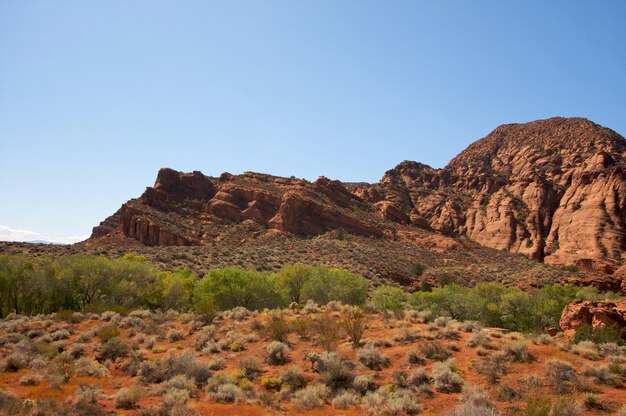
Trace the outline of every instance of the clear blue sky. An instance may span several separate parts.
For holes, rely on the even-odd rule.
[[[408,158],[441,168],[461,150],[502,123],[523,122],[560,115],[585,117],[626,134],[626,1],[362,1],[162,1],[148,0],[66,1],[0,0],[0,238],[42,238],[62,240],[91,233],[91,227],[153,183],[158,169],[165,166],[185,171],[198,170],[210,175],[255,171],[314,179],[320,175],[347,181],[377,181],[387,169]]]

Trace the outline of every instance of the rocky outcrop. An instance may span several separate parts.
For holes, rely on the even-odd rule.
[[[597,302],[577,300],[566,306],[560,319],[560,326],[567,336],[573,336],[578,328],[589,325],[595,328],[611,327],[626,328],[626,300],[611,302]],[[626,334],[624,336],[626,340]]]
[[[415,162],[404,162],[386,173],[378,184],[355,189],[355,193],[380,208],[384,218],[395,219],[387,214],[389,204],[411,218],[425,220],[432,229],[451,235],[465,236],[485,246],[519,253],[557,265],[577,265],[582,269],[611,273],[619,264],[622,252],[626,246],[626,140],[616,133],[582,118],[554,118],[525,124],[515,124],[500,126],[486,137],[472,144],[442,169],[437,170]]]
[[[317,235],[335,229],[366,236],[401,238],[411,235],[414,229],[433,230],[448,236],[464,236],[487,247],[515,252],[555,265],[576,265],[582,271],[612,273],[621,265],[621,256],[626,246],[626,140],[616,133],[582,118],[554,118],[523,124],[503,125],[459,154],[444,169],[435,169],[419,163],[406,161],[387,172],[377,184],[353,183],[346,184],[324,177],[312,182],[294,178],[284,178],[250,172],[239,175],[224,173],[218,178],[208,177],[199,172],[184,173],[162,168],[153,187],[148,188],[140,198],[130,201],[119,211],[94,228],[92,240],[114,233],[120,233],[148,244],[208,244],[224,226],[250,221],[263,227],[302,236]]]

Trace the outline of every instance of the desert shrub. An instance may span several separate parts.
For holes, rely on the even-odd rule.
[[[282,342],[278,341],[273,341],[266,347],[267,355],[267,360],[269,364],[274,365],[279,365],[287,363],[289,360],[289,355],[290,349],[288,345]]]
[[[416,415],[422,412],[423,409],[421,404],[415,399],[414,395],[409,392],[403,391],[397,391],[387,397],[387,406],[391,415]]]
[[[358,406],[360,402],[360,397],[354,393],[346,391],[346,392],[341,393],[335,397],[332,401],[332,406],[337,409],[347,409]]]
[[[459,405],[454,411],[450,413],[450,416],[500,416],[500,415],[495,408],[471,402],[466,402]]]
[[[140,387],[136,386],[126,388],[122,388],[116,392],[113,396],[115,402],[116,408],[127,409],[132,409],[136,408],[139,401],[143,396],[143,391]]]
[[[146,360],[141,363],[138,374],[141,376],[143,381],[149,383],[159,383],[181,374],[186,375],[192,378],[199,387],[206,384],[208,378],[211,377],[211,372],[207,363],[197,360],[192,352],[188,350],[185,350],[180,353],[168,354],[167,356],[155,361]]]
[[[527,399],[527,402],[523,414],[525,416],[549,416],[552,406],[550,396],[544,396],[536,397],[532,396]]]
[[[8,355],[4,361],[3,366],[3,371],[8,372],[16,372],[23,368],[26,368],[28,365],[28,358],[24,353],[15,351]]]
[[[233,268],[213,269],[203,277],[194,290],[194,302],[196,306],[208,299],[213,300],[220,310],[227,310],[237,307],[244,307],[250,310],[259,310],[265,308],[274,308],[286,306],[287,302],[286,295],[270,277],[258,272]]]
[[[67,339],[70,337],[70,333],[68,330],[62,329],[58,329],[60,330],[55,331],[50,334],[51,339],[54,341],[58,341],[62,340]]]
[[[541,345],[552,345],[554,342],[553,337],[547,334],[541,334],[533,338],[533,342],[536,344]]]
[[[301,295],[301,300],[312,300],[318,304],[324,305],[333,300],[339,301],[345,304],[354,305],[360,305],[364,304],[367,298],[368,280],[344,270],[322,266],[317,266],[313,271],[310,277],[302,286]]]
[[[174,416],[183,415],[187,415],[187,403],[189,399],[189,392],[185,390],[174,389],[170,389],[165,392],[161,398],[161,409],[159,416],[163,415],[170,415]]]
[[[552,359],[547,361],[546,365],[547,369],[546,374],[546,381],[551,384],[555,392],[559,394],[566,394],[571,393],[574,387],[578,385],[579,381],[574,367],[568,362],[557,359]]]
[[[426,268],[427,267],[423,264],[421,263],[414,263],[411,268],[411,270],[414,275],[418,277],[422,275]]]
[[[371,294],[371,302],[378,310],[386,310],[397,311],[402,310],[407,299],[407,294],[401,289],[393,286],[383,285],[374,290]]]
[[[261,364],[257,358],[253,356],[243,358],[238,364],[237,367],[248,380],[252,380],[260,373],[262,368]]]
[[[430,383],[430,379],[426,373],[425,369],[422,367],[417,369],[412,372],[411,373],[408,378],[408,382],[409,384],[417,387]]]
[[[459,326],[462,331],[470,333],[480,331],[483,329],[481,324],[477,321],[464,321]]]
[[[610,365],[608,366],[590,366],[586,367],[583,373],[585,376],[594,377],[597,382],[603,385],[609,385],[615,387],[621,387],[621,378],[619,375],[619,368],[614,369],[618,371],[611,371]]]
[[[583,414],[581,404],[572,397],[558,397],[556,401],[553,405],[549,416],[578,416]]]
[[[473,366],[478,373],[485,377],[490,384],[496,384],[502,377],[508,373],[508,367],[507,363],[508,359],[505,354],[493,354],[473,362]]]
[[[472,348],[475,348],[480,346],[484,346],[488,344],[489,344],[489,339],[487,335],[487,332],[481,329],[482,330],[473,331],[467,342],[467,345]]]
[[[365,316],[362,310],[358,307],[355,306],[351,307],[349,306],[344,309],[343,316],[341,320],[341,326],[350,338],[353,348],[358,348],[360,345],[360,341],[366,328]]]
[[[169,342],[174,342],[179,341],[184,339],[185,337],[181,331],[177,329],[173,328],[169,330],[167,334],[167,338]]]
[[[292,330],[292,328],[284,317],[282,313],[279,312],[270,314],[264,325],[264,332],[269,338],[273,340],[282,342],[286,342],[289,334]]]
[[[323,384],[318,384],[306,387],[295,392],[291,400],[296,409],[303,411],[318,408],[324,405],[326,399],[330,393],[329,388]]]
[[[76,361],[75,366],[75,375],[80,376],[85,376],[94,377],[98,378],[107,376],[109,374],[109,370],[104,366],[92,359],[86,357],[82,357]]]
[[[98,384],[81,384],[73,393],[70,400],[72,407],[73,414],[83,416],[95,416],[104,415],[105,411],[98,401],[103,398],[102,387]]]
[[[529,350],[528,344],[522,341],[511,344],[506,344],[504,347],[504,353],[508,359],[514,362],[529,363],[535,360],[535,358]]]
[[[280,377],[275,376],[271,376],[269,377],[265,377],[261,379],[261,384],[266,390],[273,391],[280,391],[281,388],[284,383],[283,379]]]
[[[316,343],[327,351],[330,351],[335,349],[340,339],[339,330],[340,332],[340,326],[338,320],[328,313],[316,315],[311,321],[311,328],[316,336]]]
[[[106,341],[102,347],[99,354],[98,359],[100,361],[113,360],[127,356],[130,352],[130,348],[127,343],[118,337],[114,337]]]
[[[30,373],[23,375],[19,380],[20,385],[25,386],[36,386],[40,384],[43,379],[39,374],[33,373]]]
[[[431,375],[435,389],[441,392],[449,393],[460,392],[464,384],[461,376],[457,371],[452,361],[448,361],[446,362],[442,362],[436,363],[433,367]]]
[[[618,416],[626,416],[626,405],[624,405],[618,410],[617,415]]]
[[[355,377],[350,364],[348,360],[333,353],[328,353],[326,352],[321,354],[317,363],[317,368],[320,375],[319,381],[326,385],[334,392],[342,389],[346,389],[350,387]]]
[[[193,397],[197,395],[197,388],[195,379],[186,374],[179,374],[174,376],[168,380],[162,383],[161,387],[165,389],[166,391],[172,389],[184,390],[188,392],[190,397]]]
[[[595,343],[591,341],[581,341],[571,346],[571,351],[575,354],[591,360],[596,360],[600,359],[600,355],[599,355],[597,347]]]
[[[586,408],[590,410],[594,410],[605,411],[609,410],[607,405],[600,401],[595,394],[590,392],[586,392],[583,396],[583,402]]]
[[[301,340],[308,340],[310,335],[311,327],[310,321],[305,318],[295,318],[291,323],[291,328],[294,333],[296,333]]]
[[[442,344],[438,341],[425,341],[420,343],[417,349],[419,351],[420,355],[428,359],[438,361],[444,361],[452,355],[450,351]]]
[[[392,392],[387,391],[382,388],[374,392],[368,392],[363,399],[363,406],[368,414],[375,415],[381,415],[381,414],[393,416],[400,415],[416,415],[422,412],[422,406],[409,391],[403,390],[399,390]]]
[[[219,357],[215,357],[208,363],[207,367],[211,370],[215,371],[223,369],[226,367],[225,360],[224,358]]]
[[[307,379],[302,372],[299,367],[290,367],[281,374],[281,377],[284,383],[290,390],[294,391],[299,390],[305,387],[307,383]]]
[[[423,358],[423,354],[422,350],[417,348],[412,348],[414,349],[409,350],[407,354],[409,364],[419,365],[423,365],[426,364],[426,360]]]
[[[618,356],[622,355],[623,351],[622,350],[618,344],[614,342],[609,342],[607,343],[602,343],[597,345],[597,348],[600,355],[604,357],[613,356]]]
[[[354,378],[352,385],[353,389],[359,393],[359,394],[364,395],[370,391],[374,391],[378,388],[378,384],[371,375],[362,374],[364,375],[359,375]]]
[[[504,382],[499,385],[496,392],[496,399],[499,401],[508,402],[519,399],[521,396],[519,389],[515,388],[508,383]]]
[[[390,366],[390,361],[388,357],[383,353],[378,350],[373,344],[368,344],[359,349],[357,353],[357,357],[360,362],[368,368],[379,371],[386,367]]]

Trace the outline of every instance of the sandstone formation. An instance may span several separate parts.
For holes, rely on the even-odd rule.
[[[575,334],[576,330],[584,326],[589,325],[595,328],[611,327],[626,328],[626,299],[621,301],[611,302],[597,302],[577,300],[565,307],[560,320],[560,326],[567,336],[572,336]]]
[[[464,236],[487,247],[515,252],[555,265],[576,265],[582,271],[613,273],[621,264],[621,257],[626,245],[626,140],[616,133],[582,118],[554,118],[523,124],[502,125],[484,138],[472,144],[441,170],[418,163],[406,161],[388,171],[377,184],[343,183],[323,177],[314,182],[248,172],[241,175],[222,174],[219,178],[208,177],[199,172],[182,173],[162,168],[153,187],[148,188],[140,198],[128,201],[113,215],[94,228],[90,241],[114,234],[120,234],[148,245],[211,245],[225,240],[231,231],[254,224],[265,230],[276,230],[302,237],[317,235],[334,230],[365,236],[419,240],[432,231],[449,236]]]

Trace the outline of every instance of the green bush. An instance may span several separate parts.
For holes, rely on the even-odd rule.
[[[393,311],[402,310],[407,299],[407,294],[401,289],[387,285],[382,285],[372,292],[371,299],[372,304],[377,308],[381,310],[391,310]]]
[[[624,342],[622,338],[626,332],[626,328],[621,328],[617,325],[598,328],[594,328],[590,325],[584,325],[577,330],[572,342],[575,344],[584,341],[591,341],[597,344],[612,343],[616,343],[623,346]]]
[[[300,303],[301,299],[301,294],[302,288],[313,272],[313,268],[299,263],[295,264],[284,266],[276,273],[271,277],[280,285],[286,289],[290,299],[293,302]]]
[[[302,286],[301,297],[301,301],[312,300],[321,305],[326,304],[331,301],[338,301],[352,305],[362,305],[366,302],[368,290],[368,280],[342,269],[330,268],[323,266],[318,266],[313,271],[310,277]]]
[[[244,307],[250,310],[259,310],[265,308],[276,308],[286,306],[287,302],[286,296],[269,276],[258,272],[233,268],[225,268],[209,271],[197,285],[194,292],[194,302],[196,306],[210,299],[222,310],[228,310],[237,307]]]
[[[548,285],[533,293],[527,293],[514,288],[510,288],[498,283],[481,283],[472,288],[466,288],[455,285],[450,285],[434,289],[430,292],[416,292],[411,295],[410,302],[415,308],[432,310],[436,315],[446,315],[461,321],[471,319],[477,319],[485,325],[510,329],[521,332],[542,331],[550,327],[557,327],[564,307],[574,299],[576,294],[576,287],[569,285]]]

